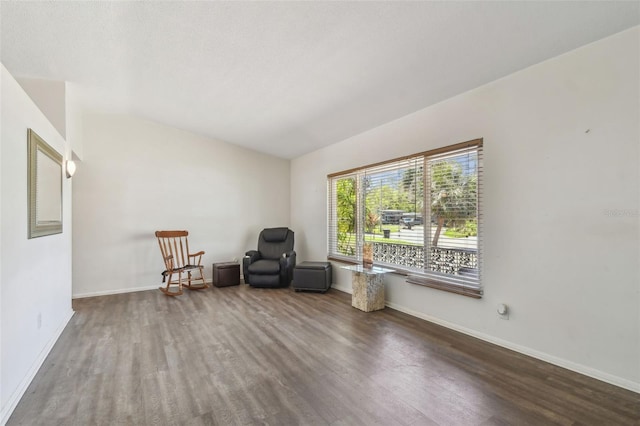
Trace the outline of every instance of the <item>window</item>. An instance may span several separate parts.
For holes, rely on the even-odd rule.
[[[374,264],[392,268],[407,275],[407,282],[441,289],[480,298],[482,291],[480,278],[481,252],[481,208],[482,140],[478,139],[444,148],[421,153],[328,176],[328,255],[331,259],[360,263],[365,255],[372,251]]]

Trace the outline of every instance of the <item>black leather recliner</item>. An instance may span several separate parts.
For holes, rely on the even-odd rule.
[[[294,250],[294,232],[287,228],[267,228],[260,232],[258,240],[258,250],[253,250],[246,252],[243,262],[243,271],[245,283],[255,287],[285,287],[289,286],[292,280],[294,268],[296,264],[296,254]]]

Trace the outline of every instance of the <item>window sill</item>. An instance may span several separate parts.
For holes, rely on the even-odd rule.
[[[351,259],[335,256],[333,256],[329,255],[328,257],[327,255],[327,260],[339,262],[352,265],[356,265],[362,263]]]
[[[456,294],[478,299],[482,298],[483,290],[479,288],[474,288],[462,286],[441,281],[428,277],[412,275],[408,275],[406,282],[410,284],[419,285]]]

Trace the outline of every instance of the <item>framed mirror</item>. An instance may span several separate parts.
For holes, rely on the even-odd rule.
[[[62,229],[62,156],[31,129],[28,129],[28,179],[29,219],[29,231],[28,238],[32,238],[61,233]]]

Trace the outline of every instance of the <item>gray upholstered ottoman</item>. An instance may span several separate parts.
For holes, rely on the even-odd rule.
[[[328,262],[316,262],[306,261],[296,265],[294,270],[292,287],[297,291],[316,291],[324,293],[331,287],[332,279],[332,265]]]

